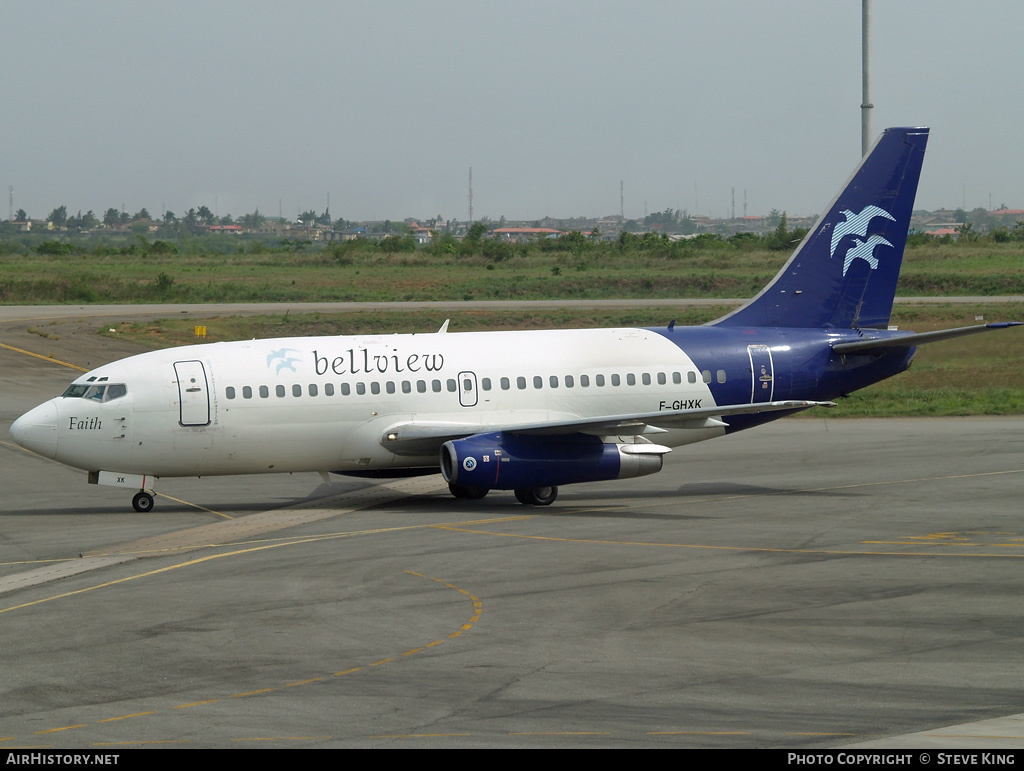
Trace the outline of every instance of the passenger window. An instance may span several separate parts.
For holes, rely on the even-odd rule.
[[[387,381],[385,385],[385,389],[388,394],[394,394],[396,391],[395,383],[392,381]]]
[[[564,379],[565,385],[568,389],[574,387],[574,379],[572,375],[566,375]]]
[[[402,392],[407,394],[412,392],[412,385],[410,381],[402,381]]]
[[[599,374],[595,376],[595,382],[596,386],[601,387],[605,386],[605,378],[603,374]]]
[[[687,376],[687,381],[692,384],[696,382],[696,372],[692,371],[688,371]]]
[[[365,384],[362,382],[356,382],[356,395],[365,395],[366,391]]]
[[[457,389],[457,385],[455,379],[447,379],[446,386],[448,391],[454,393]]]
[[[539,389],[543,388],[543,382],[542,377],[538,376],[534,376],[533,381],[534,388]]]
[[[500,385],[501,389],[506,391],[510,389],[510,382],[508,377],[502,377],[500,380]]]
[[[527,386],[525,377],[519,376],[517,379],[517,388],[520,390],[524,390]]]
[[[627,385],[632,386],[636,385],[636,376],[632,373],[627,373],[626,379]]]
[[[225,390],[225,395],[227,399],[231,400],[235,399],[235,391],[234,387],[227,387]]]
[[[277,397],[282,398],[286,396],[286,391],[284,385],[277,385],[275,388],[275,392]]]
[[[482,390],[487,391],[491,391],[491,380],[488,378],[483,378],[481,381]]]
[[[351,388],[349,383],[342,383],[340,386],[340,391],[343,396],[349,396],[351,393]]]
[[[720,368],[717,372],[717,383],[726,383],[726,371]]]
[[[418,380],[416,384],[418,393],[425,393],[427,389],[426,381],[422,380]],[[436,391],[440,391],[440,382],[436,380],[437,386]]]
[[[293,397],[302,397],[302,387],[298,384],[293,384],[292,389],[292,393]]]
[[[334,396],[334,385],[331,383],[326,383],[324,386],[324,392],[326,396]]]
[[[431,381],[431,387],[433,392],[438,393],[442,392],[442,385],[440,380],[435,379]],[[423,382],[424,381],[418,381],[418,385]],[[425,388],[420,391],[420,392],[424,392]]]
[[[269,388],[265,385],[261,385],[258,390],[259,390],[259,396],[262,398],[269,398]]]
[[[611,382],[612,386],[616,386],[616,387],[620,385],[620,376],[617,374],[613,374],[611,377]]]
[[[309,396],[314,397],[318,395],[318,388],[316,384],[308,384],[308,392]]]
[[[380,383],[376,381],[370,383],[370,389],[372,394],[376,395],[380,394]]]
[[[702,370],[702,376],[703,382],[710,384],[712,380],[712,376],[710,370]]]
[[[248,399],[252,399],[252,388],[249,386],[244,386],[242,389],[243,398]]]
[[[558,377],[553,375],[549,377],[549,383],[551,388],[558,388],[559,384]]]
[[[652,381],[651,375],[648,373],[642,373],[642,385],[651,385]],[[665,378],[663,374],[661,374],[661,378]]]
[[[580,375],[580,386],[586,388],[584,387],[589,387],[590,383],[588,375]]]
[[[467,393],[473,391],[473,381],[469,378],[465,378],[463,382],[463,391]]]

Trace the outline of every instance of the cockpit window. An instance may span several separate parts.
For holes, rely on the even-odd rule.
[[[62,395],[65,398],[84,398],[101,402],[108,402],[123,397],[127,392],[126,386],[122,384],[100,385],[87,384],[71,384]]]
[[[79,398],[83,396],[90,386],[86,384],[71,384],[62,395],[65,398]]]

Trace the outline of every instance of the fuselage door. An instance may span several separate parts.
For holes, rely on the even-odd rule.
[[[201,361],[195,360],[191,361],[174,362],[174,366],[179,393],[180,415],[180,425],[185,426],[202,426],[210,424],[210,397],[205,369]]]
[[[752,382],[751,403],[771,402],[773,398],[774,382],[773,362],[770,348],[766,345],[748,345],[748,354],[751,366]]]
[[[478,401],[478,390],[477,379],[475,373],[468,371],[463,371],[458,374],[458,388],[460,405],[464,407],[472,407],[477,405]]]

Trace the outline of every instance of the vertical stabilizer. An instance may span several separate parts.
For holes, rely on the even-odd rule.
[[[711,324],[725,326],[883,328],[888,325],[906,241],[929,129],[925,128],[889,128],[881,135],[844,187],[774,279],[753,300]]]

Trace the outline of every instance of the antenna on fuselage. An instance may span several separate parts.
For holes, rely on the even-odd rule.
[[[674,318],[668,325],[668,331],[673,331],[676,322]]]
[[[438,331],[438,334],[442,334],[447,332],[450,320],[451,319],[446,319]]]

